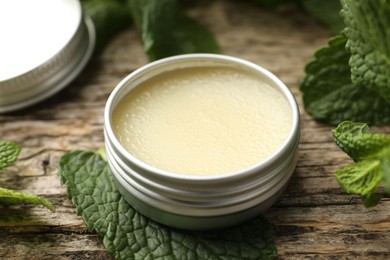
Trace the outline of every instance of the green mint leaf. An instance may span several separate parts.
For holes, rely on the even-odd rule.
[[[316,119],[329,124],[336,125],[343,121],[348,120],[366,122],[369,124],[381,124],[390,123],[390,105],[375,92],[363,87],[353,85],[350,78],[350,69],[348,62],[350,55],[346,52],[345,45],[348,38],[344,35],[338,35],[330,40],[327,47],[320,48],[315,54],[315,59],[306,65],[305,70],[306,74],[301,83],[300,88],[303,94],[303,98],[305,110]]]
[[[59,174],[62,183],[67,186],[68,195],[76,207],[77,214],[81,215],[88,229],[96,231],[99,236],[103,237],[103,243],[106,248],[115,258],[122,259],[260,259],[272,259],[276,257],[276,249],[273,238],[271,225],[264,219],[260,217],[239,226],[221,230],[198,232],[180,230],[161,225],[143,216],[133,209],[124,199],[115,187],[112,177],[109,173],[107,163],[97,154],[92,152],[76,151],[64,155],[59,162]]]
[[[337,145],[353,159],[357,162],[347,166],[344,169],[336,171],[335,176],[342,188],[349,193],[360,195],[365,206],[369,207],[374,206],[379,203],[381,197],[373,193],[382,182],[384,182],[386,191],[390,193],[390,135],[378,134],[372,134],[366,123],[356,123],[347,121],[342,123],[332,131],[334,137]]]
[[[45,199],[36,195],[18,192],[8,189],[0,188],[0,205],[10,205],[21,204],[25,203],[37,205],[42,205],[54,212],[55,210],[51,203]],[[6,141],[0,141],[0,170],[5,168],[15,162],[21,150],[20,146],[14,143]]]
[[[51,203],[47,200],[39,196],[32,194],[17,192],[16,191],[2,188],[0,188],[0,204],[3,205],[11,205],[27,203],[27,204],[42,205],[49,209],[50,211],[54,212],[55,210]]]
[[[128,0],[136,26],[141,33],[145,50],[150,60],[155,60],[174,55],[189,53],[220,53],[219,47],[212,34],[207,31],[201,26],[193,20],[186,16],[180,6],[178,0]]]
[[[372,194],[369,196],[363,196],[362,199],[364,206],[367,207],[367,208],[376,206],[380,201],[381,200],[381,196],[380,196],[376,194]]]
[[[332,130],[333,136],[337,145],[355,161],[370,158],[379,158],[382,154],[384,149],[390,146],[390,136],[381,134],[372,134],[369,129],[367,125],[363,123],[356,123],[347,121],[342,123],[336,128]]]
[[[384,185],[385,189],[389,194],[390,192],[390,148],[388,148],[381,159],[381,164],[382,168]]]
[[[390,1],[384,0],[341,0],[343,8],[342,13],[347,26],[345,32],[349,38],[347,47],[351,55],[349,63],[351,67],[352,81],[357,85],[366,87],[371,90],[375,91],[386,100],[390,103],[390,36],[389,32],[390,24]]]
[[[100,52],[105,46],[112,37],[120,31],[128,26],[132,20],[131,15],[129,8],[126,8],[127,3],[126,0],[89,0],[85,1],[82,1],[83,8],[85,12],[92,20],[94,24],[96,33],[96,38],[95,51]]]
[[[363,201],[366,206],[375,206],[379,201],[377,196],[374,196],[374,193],[378,186],[381,184],[383,175],[382,173],[381,164],[379,160],[363,160],[347,166],[340,170],[336,171],[335,176],[337,180],[340,185],[346,192],[362,196]]]
[[[21,147],[18,145],[12,142],[4,141],[0,141],[0,170],[5,168],[9,166],[16,161],[17,158],[21,150]]]
[[[329,26],[332,31],[336,33],[340,32],[345,26],[344,22],[340,14],[341,7],[340,0],[326,0],[328,1],[320,0],[300,0],[299,2],[308,13],[315,18],[320,21]]]

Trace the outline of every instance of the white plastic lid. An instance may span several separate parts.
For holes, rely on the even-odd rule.
[[[56,93],[65,86],[79,74],[91,56],[95,40],[94,28],[89,19],[84,19],[80,2],[75,0],[0,0],[0,33],[1,37],[0,46],[0,113],[16,110],[33,104]]]

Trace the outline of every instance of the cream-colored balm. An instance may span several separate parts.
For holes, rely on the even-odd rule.
[[[138,159],[154,167],[174,173],[190,175],[211,175],[231,173],[254,166],[267,158],[272,154],[284,143],[291,128],[292,120],[292,114],[289,104],[282,94],[249,72],[223,67],[208,67],[206,68],[187,68],[164,73],[143,83],[124,97],[115,109],[113,113],[112,123],[116,137],[125,148]]]

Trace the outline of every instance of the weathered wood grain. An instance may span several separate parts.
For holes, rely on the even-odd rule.
[[[344,194],[331,174],[336,170],[352,161],[335,146],[330,132],[331,127],[316,122],[304,112],[298,86],[306,62],[311,59],[314,50],[325,43],[331,34],[327,29],[293,6],[283,6],[275,10],[260,9],[249,4],[236,1],[219,0],[215,1],[202,1],[189,9],[189,13],[216,35],[224,53],[252,61],[268,69],[282,79],[290,88],[296,97],[301,109],[301,130],[300,157],[296,170],[284,196],[265,214],[275,227],[278,251],[281,259],[390,259],[390,197],[382,192],[385,197],[377,207],[368,209],[361,205],[359,198]],[[114,39],[100,56],[94,58],[79,78],[68,87],[53,97],[33,107],[17,112],[0,115],[0,139],[14,141],[23,147],[20,158],[14,166],[0,172],[0,186],[41,195],[49,199],[55,206],[57,211],[53,214],[41,207],[24,206],[0,207],[0,259],[110,259],[97,235],[88,231],[70,203],[57,175],[58,159],[67,151],[81,149],[97,149],[103,146],[103,114],[105,102],[115,85],[130,72],[147,63],[139,36],[134,28],[130,27]],[[375,130],[390,133],[390,127],[382,127]]]

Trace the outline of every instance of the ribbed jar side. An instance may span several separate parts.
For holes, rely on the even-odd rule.
[[[196,192],[183,188],[178,181],[173,184],[168,178],[161,178],[158,183],[149,180],[140,173],[135,171],[127,166],[126,162],[122,161],[121,156],[117,156],[113,150],[109,141],[106,142],[107,150],[107,155],[111,168],[123,181],[127,187],[127,191],[145,203],[150,204],[154,207],[161,210],[172,213],[190,216],[213,216],[236,213],[253,207],[274,196],[289,180],[295,167],[297,153],[296,153],[299,137],[297,137],[295,142],[291,144],[292,149],[287,149],[285,154],[280,155],[278,160],[275,160],[269,172],[254,172],[254,176],[263,176],[257,179],[242,177],[229,182],[228,177],[224,179],[224,185],[217,183],[208,187],[203,187],[203,192]],[[202,182],[193,181],[193,186],[202,186]],[[231,192],[230,188],[235,188],[240,187],[240,191]],[[252,185],[255,181],[256,185]]]
[[[244,208],[240,211],[235,212],[231,211],[227,212],[221,212],[211,216],[209,210],[204,213],[194,212],[194,204],[189,204],[189,207],[182,207],[172,200],[169,207],[161,208],[161,202],[155,199],[149,200],[144,198],[142,193],[135,189],[123,180],[115,171],[111,164],[110,167],[113,171],[114,178],[118,188],[128,202],[137,210],[142,214],[158,222],[175,227],[179,228],[199,230],[225,227],[232,225],[237,224],[250,219],[267,209],[281,196],[295,167],[296,160],[284,174],[284,178],[281,179],[266,196],[259,197],[260,201],[250,208]]]

